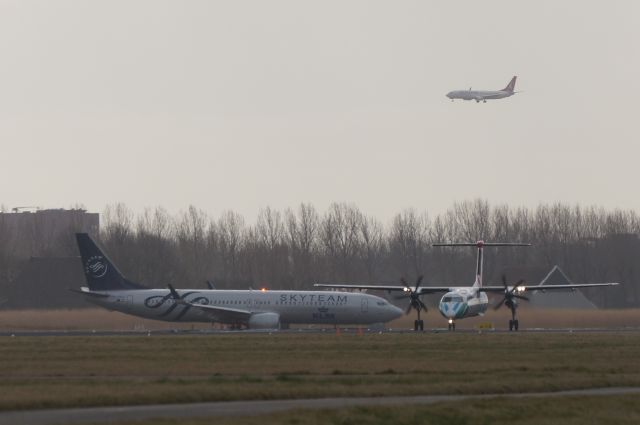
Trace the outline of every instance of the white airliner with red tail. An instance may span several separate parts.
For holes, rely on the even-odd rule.
[[[452,100],[458,99],[467,100],[474,100],[477,102],[481,101],[486,103],[487,100],[501,99],[504,98],[509,97],[516,93],[514,90],[517,76],[514,76],[506,87],[502,90],[492,91],[472,90],[471,88],[468,90],[462,90],[452,91],[446,94],[447,97]]]

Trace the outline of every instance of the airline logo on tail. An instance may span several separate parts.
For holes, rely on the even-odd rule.
[[[92,256],[86,261],[85,268],[85,273],[92,276],[94,278],[100,278],[106,275],[108,269],[107,265],[102,256]]]

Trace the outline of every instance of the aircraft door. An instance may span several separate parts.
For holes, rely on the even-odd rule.
[[[366,313],[368,312],[368,299],[364,298],[363,298],[361,302],[361,312]]]

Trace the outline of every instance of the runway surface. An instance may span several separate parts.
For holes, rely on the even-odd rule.
[[[336,330],[332,328],[299,328],[301,329],[278,330],[219,330],[213,329],[187,330],[183,329],[167,330],[47,330],[0,330],[0,337],[37,336],[122,336],[126,335],[135,336],[168,335],[200,335],[205,336],[209,335],[242,334],[250,335],[257,334],[335,334]],[[512,332],[505,329],[461,329],[451,332],[444,328],[425,329],[422,334],[442,333],[463,334],[494,333],[509,333],[513,334],[522,333],[640,333],[640,328],[629,327],[627,328],[532,328],[522,329],[516,332]],[[416,331],[409,329],[376,329],[340,328],[340,333],[349,334],[356,334],[402,333],[412,334]]]
[[[600,396],[640,394],[640,388],[625,387],[588,389],[540,393],[495,394],[475,395],[442,395],[420,396],[309,399],[291,400],[251,401],[219,402],[184,404],[147,405],[135,406],[40,410],[30,411],[12,411],[0,413],[0,425],[47,425],[128,421],[156,418],[216,417],[225,416],[244,416],[259,415],[295,409],[340,408],[358,406],[374,406],[408,404],[429,404],[501,397],[508,398],[537,397]]]

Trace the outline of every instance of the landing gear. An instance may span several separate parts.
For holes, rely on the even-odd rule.
[[[507,306],[511,308],[512,318],[509,322],[509,331],[518,331],[519,327],[519,322],[516,317],[516,313],[517,305],[514,299],[513,301],[507,302]]]
[[[448,330],[451,331],[455,331],[455,323],[452,318],[451,320],[450,318],[448,325]]]
[[[516,316],[516,311],[518,306],[517,299],[526,301],[530,300],[526,297],[518,294],[519,290],[517,289],[525,282],[521,278],[514,286],[510,288],[508,287],[506,278],[503,274],[502,278],[502,282],[505,289],[504,296],[500,302],[494,307],[494,311],[495,310],[499,309],[503,304],[509,308],[512,314],[512,318],[509,322],[509,331],[518,331],[519,327],[519,322]]]
[[[420,319],[422,309],[427,313],[427,307],[424,303],[420,298],[421,294],[419,288],[423,278],[423,276],[419,276],[417,280],[414,288],[410,288],[403,277],[401,281],[404,286],[404,291],[409,292],[408,296],[406,295],[397,298],[404,298],[408,297],[410,299],[410,303],[406,312],[407,315],[411,310],[411,309],[415,309],[417,314],[417,320],[414,321],[414,331],[424,331],[424,321]]]
[[[417,316],[417,320],[414,321],[414,331],[424,331],[424,321],[420,318],[420,314],[422,309],[422,306],[418,304],[419,305],[416,305]]]

